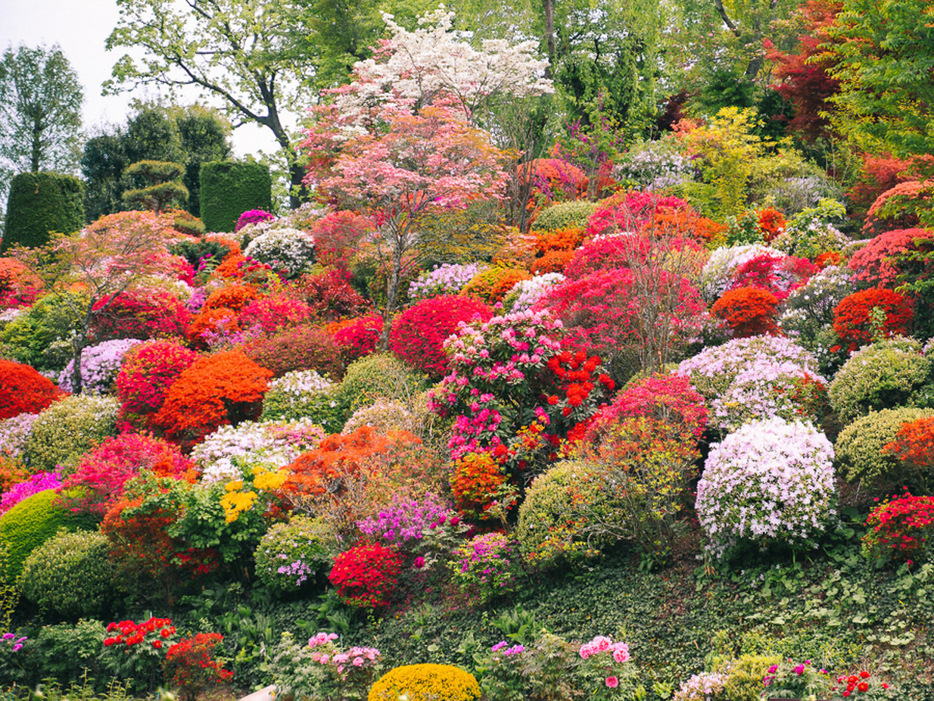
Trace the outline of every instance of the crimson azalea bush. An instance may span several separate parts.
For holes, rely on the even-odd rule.
[[[166,618],[151,617],[138,623],[131,620],[112,622],[107,626],[107,637],[103,638],[104,651],[103,658],[120,678],[132,680],[133,686],[140,690],[153,690],[162,680],[161,669],[166,650],[176,641],[176,630],[170,619]]]
[[[308,370],[314,370],[322,376],[338,379],[343,375],[344,367],[338,346],[327,332],[315,327],[299,326],[292,328],[282,329],[270,337],[251,340],[242,347],[243,352],[253,361],[272,372],[274,377],[279,378],[290,372]]]
[[[67,396],[56,385],[30,366],[6,360],[0,360],[0,419],[6,419],[25,413],[40,413],[58,399]]]
[[[931,540],[934,535],[934,497],[928,496],[917,497],[907,493],[903,497],[897,498],[880,505],[873,509],[866,521],[868,532],[862,537],[862,548],[867,557],[883,561],[892,559],[903,560],[922,560],[931,550]]]
[[[147,470],[158,476],[180,479],[187,476],[193,481],[194,463],[183,455],[177,446],[160,439],[144,434],[123,434],[116,437],[107,438],[98,446],[82,457],[75,472],[65,480],[61,502],[74,513],[88,513],[102,518],[112,503],[122,495],[124,484],[142,470]]]
[[[322,265],[336,268],[344,272],[348,272],[348,264],[356,250],[361,239],[371,228],[371,223],[365,218],[354,212],[348,211],[330,212],[315,223],[312,230],[316,243],[316,250],[318,262]]]
[[[873,342],[877,336],[888,338],[895,336],[907,336],[913,319],[913,311],[911,303],[906,297],[892,290],[876,288],[856,292],[846,297],[838,304],[834,311],[833,327],[840,339],[853,351],[860,347]],[[872,317],[875,309],[880,310],[882,317],[881,324],[877,324]]]
[[[164,290],[154,289],[139,289],[124,292],[114,295],[106,295],[96,302],[93,308],[95,312],[91,335],[97,341],[113,339],[148,339],[175,336],[184,337],[192,315],[187,309],[175,296]]]
[[[416,369],[425,373],[435,380],[440,379],[448,369],[447,357],[443,348],[444,340],[455,331],[459,323],[477,320],[486,321],[494,314],[491,308],[477,300],[451,296],[439,296],[426,299],[405,310],[394,319],[389,339],[389,348],[396,356]]]
[[[884,446],[883,453],[894,456],[910,472],[929,482],[934,478],[934,429],[934,418],[925,418],[906,423],[900,428],[894,440]]]
[[[233,677],[233,672],[224,669],[214,657],[215,649],[223,640],[223,636],[216,633],[199,633],[192,637],[183,639],[168,648],[163,665],[163,670],[166,680],[181,692],[181,696],[184,701],[193,701],[205,692],[218,684],[228,681]]]
[[[381,316],[375,314],[354,319],[333,328],[332,335],[335,343],[338,347],[342,358],[347,365],[374,352],[378,345],[383,326],[383,321]]]
[[[818,272],[818,268],[807,259],[790,256],[776,257],[769,255],[758,255],[744,262],[737,267],[733,274],[731,289],[750,287],[760,288],[774,294],[779,301],[786,299],[791,292],[806,284],[809,279]]]
[[[238,218],[233,232],[236,233],[246,226],[267,221],[276,221],[276,216],[264,210],[256,209],[252,209],[243,212]]]
[[[200,358],[181,373],[176,381],[169,387],[163,406],[153,418],[153,423],[164,431],[167,436],[189,447],[222,425],[235,425],[244,420],[258,418],[261,412],[263,396],[268,389],[268,381],[272,376],[272,372],[256,364],[240,351],[227,351]]]
[[[123,417],[137,421],[144,425],[148,425],[150,420],[161,408],[169,388],[187,368],[194,364],[199,355],[177,342],[168,340],[158,340],[136,345],[127,352],[116,380],[117,395],[121,402]]]
[[[337,588],[339,596],[349,605],[364,608],[378,608],[388,606],[398,586],[398,581],[402,568],[402,556],[395,549],[377,544],[367,544],[357,546],[336,556],[329,578],[330,582]]]
[[[668,210],[689,209],[688,203],[680,198],[649,192],[630,191],[618,193],[600,202],[588,221],[586,232],[587,238],[618,232],[634,232],[645,228],[657,214]]]
[[[755,287],[743,287],[725,292],[714,304],[710,311],[713,316],[723,320],[735,339],[766,334],[779,334],[779,328],[775,319],[779,300],[769,291]]]
[[[298,326],[308,321],[313,315],[312,308],[302,300],[286,294],[277,294],[260,297],[251,301],[240,310],[238,320],[239,326],[244,329],[259,331],[268,336],[283,328]]]
[[[367,312],[372,307],[349,283],[347,274],[335,269],[320,274],[303,276],[295,283],[294,288],[304,299],[309,306],[310,312],[317,318],[324,321],[331,321],[358,316]]]

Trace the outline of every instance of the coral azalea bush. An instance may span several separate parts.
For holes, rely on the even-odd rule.
[[[6,419],[25,413],[38,413],[65,395],[57,386],[30,366],[6,360],[0,360],[0,419]]]

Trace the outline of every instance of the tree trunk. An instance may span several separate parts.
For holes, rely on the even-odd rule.
[[[398,294],[402,263],[402,251],[400,246],[396,245],[392,249],[391,263],[387,278],[387,298],[383,316],[383,327],[380,339],[380,349],[384,351],[388,350],[389,335],[398,302]]]
[[[86,344],[86,334],[82,333],[77,335],[72,339],[73,355],[72,386],[72,395],[79,395],[82,391],[82,380],[81,363],[83,351]]]

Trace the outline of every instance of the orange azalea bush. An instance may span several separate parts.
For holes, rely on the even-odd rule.
[[[899,335],[907,335],[913,319],[913,311],[910,301],[902,295],[891,290],[876,288],[871,288],[847,296],[839,303],[834,312],[833,327],[840,339],[848,345],[850,351],[872,342],[876,333],[887,338]],[[879,327],[874,329],[873,310],[880,310],[882,315]]]
[[[779,329],[775,319],[778,300],[771,292],[755,287],[743,287],[725,292],[711,308],[711,314],[725,322],[735,338],[741,338],[765,334],[779,334]]]

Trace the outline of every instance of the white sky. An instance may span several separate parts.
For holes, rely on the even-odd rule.
[[[23,44],[33,47],[43,43],[48,47],[57,43],[77,73],[84,90],[84,127],[87,132],[102,124],[124,124],[132,98],[156,97],[157,93],[125,93],[115,96],[101,97],[102,83],[110,77],[113,64],[124,53],[122,49],[109,53],[104,48],[106,39],[117,22],[118,13],[115,0],[0,0],[0,51]],[[269,152],[276,151],[276,145],[266,128],[250,125],[237,129],[232,137],[236,155],[257,154],[259,149]],[[199,93],[193,92],[187,102],[198,102]]]

